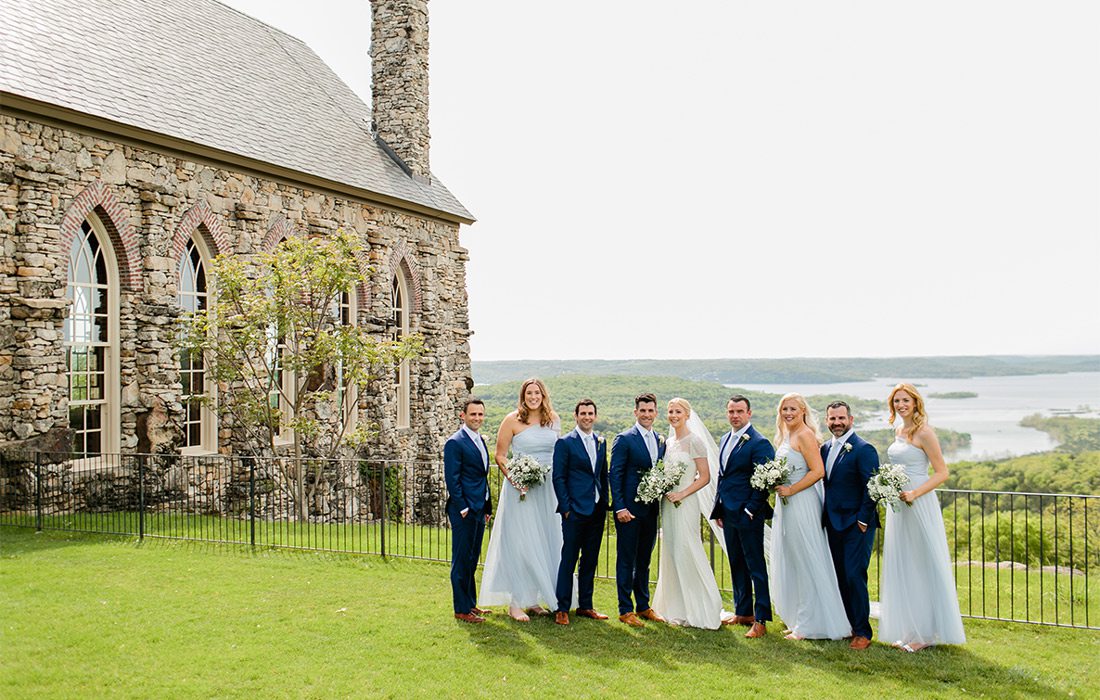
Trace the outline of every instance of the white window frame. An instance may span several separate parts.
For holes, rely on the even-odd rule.
[[[99,217],[93,211],[83,219],[80,229],[74,235],[84,239],[83,224],[87,223],[98,242],[103,257],[106,274],[107,312],[107,342],[100,345],[104,350],[103,399],[97,403],[101,404],[100,449],[99,454],[84,453],[76,460],[83,462],[99,456],[117,453],[121,442],[121,434],[119,338],[120,328],[120,281],[117,258],[110,236]],[[73,322],[72,260],[70,247],[67,269],[66,296],[71,302],[66,315],[63,340],[66,380],[66,408],[72,408],[72,375],[69,363],[69,348],[73,347]],[[75,453],[75,445],[70,444],[70,449]],[[89,342],[88,347],[97,346]]]
[[[410,287],[403,269],[399,265],[391,284],[391,310],[392,336],[393,340],[399,340],[409,335],[411,327],[411,300]],[[397,428],[409,428],[411,421],[411,389],[409,361],[407,359],[400,362],[395,372],[396,424]]]
[[[184,422],[184,445],[181,449],[181,455],[203,455],[216,454],[218,447],[218,435],[217,414],[214,408],[217,397],[217,382],[210,379],[209,368],[204,365],[203,374],[206,394],[198,395],[181,395],[185,413]],[[194,292],[194,296],[204,296],[206,301],[206,312],[210,313],[213,307],[214,291],[210,273],[210,262],[212,258],[203,237],[196,232],[184,246],[181,256],[177,263],[177,273],[185,262],[190,266],[189,244],[193,245],[197,251],[205,274],[206,288],[204,292]],[[189,435],[188,424],[189,419],[187,398],[208,396],[209,400],[202,403],[200,411],[200,444],[188,446],[186,444]],[[177,301],[183,307],[182,299],[183,293],[182,280],[178,280]]]

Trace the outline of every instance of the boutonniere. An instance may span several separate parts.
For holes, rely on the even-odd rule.
[[[663,435],[658,435],[657,438],[658,442],[661,446],[665,444],[665,439]]]
[[[848,453],[852,451],[852,445],[848,442],[844,443],[843,448],[842,448],[845,453]]]
[[[747,433],[743,433],[740,439],[741,442],[747,442],[750,438],[749,434]]]
[[[597,443],[601,445],[605,443],[606,441],[603,435],[597,435],[596,438]]]

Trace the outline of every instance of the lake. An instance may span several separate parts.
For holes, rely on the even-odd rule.
[[[925,398],[930,421],[933,425],[971,434],[972,440],[970,448],[944,455],[948,461],[1003,458],[1050,450],[1057,445],[1045,432],[1018,425],[1020,418],[1036,413],[1051,415],[1070,412],[1089,417],[1100,417],[1100,371],[1062,374],[961,378],[908,378],[904,380],[916,384]],[[843,394],[885,401],[893,386],[903,379],[880,377],[870,381],[803,385],[750,384],[737,386],[745,389],[780,394],[795,392],[808,396],[819,394]],[[888,428],[888,413],[884,412],[858,425],[859,429]],[[979,394],[976,398],[958,399],[929,399],[929,393],[972,392]],[[756,412],[757,424],[772,426],[771,407],[762,413],[768,414],[768,420],[761,421],[761,411]]]

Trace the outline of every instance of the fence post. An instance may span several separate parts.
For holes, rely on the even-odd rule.
[[[250,533],[250,544],[255,549],[256,541],[255,518],[255,457],[248,457],[249,463],[249,511]]]
[[[145,493],[144,489],[145,469],[145,454],[138,454],[138,461],[139,499],[139,540],[144,540],[145,509]]]
[[[41,532],[43,528],[42,495],[41,453],[37,450],[34,454],[35,472],[35,501],[36,523],[36,531]]]
[[[382,557],[386,558],[386,515],[387,505],[386,480],[387,474],[385,461],[383,461],[380,472],[380,489],[381,493],[380,516],[380,548]]]

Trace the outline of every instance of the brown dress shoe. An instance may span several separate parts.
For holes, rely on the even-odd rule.
[[[722,622],[725,624],[751,626],[755,623],[755,617],[752,615],[744,616],[736,615],[731,618]]]
[[[651,608],[648,608],[636,614],[638,617],[655,622],[664,623],[667,621]]]
[[[455,613],[454,616],[456,619],[467,623],[471,623],[475,624],[484,622],[484,617],[470,613]]]
[[[645,626],[645,624],[633,611],[619,616],[619,620],[629,626],[637,628],[641,628]]]
[[[484,617],[492,614],[492,610],[485,609],[481,609],[477,607],[471,609],[470,613],[474,615]]]
[[[577,608],[576,613],[579,617],[584,617],[596,620],[607,620],[608,616],[600,613],[593,609],[581,609]]]
[[[871,639],[861,636],[854,636],[849,646],[851,649],[858,650],[865,650],[871,645]]]
[[[561,625],[569,625],[570,623],[568,612],[562,611],[557,611],[555,614],[555,623]]]
[[[760,638],[766,635],[766,628],[764,624],[759,622],[754,622],[749,630],[745,635],[746,638]]]

